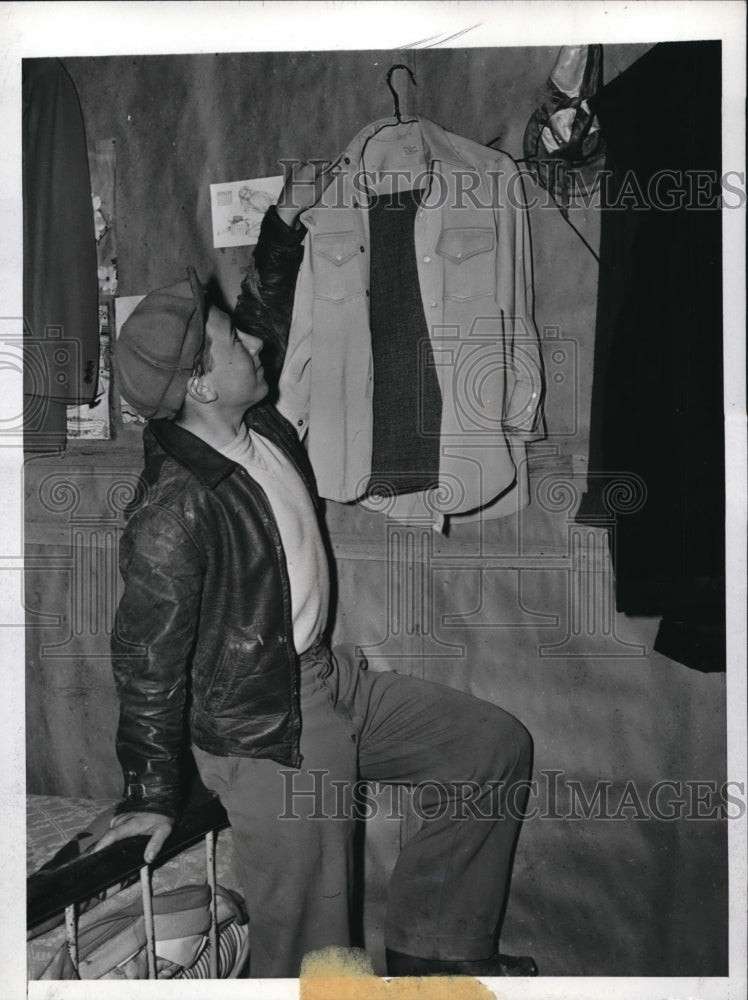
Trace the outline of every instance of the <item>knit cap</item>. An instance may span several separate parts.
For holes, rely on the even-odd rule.
[[[196,356],[203,344],[207,311],[206,296],[193,267],[187,267],[187,280],[150,292],[136,307],[123,326],[116,343],[116,370],[120,392],[126,401],[143,417],[172,419],[180,409],[185,398],[187,383],[193,371]]]

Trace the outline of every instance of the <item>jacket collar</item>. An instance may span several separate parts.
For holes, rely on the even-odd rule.
[[[159,450],[164,452],[184,466],[204,485],[212,489],[236,469],[236,463],[228,459],[200,438],[170,420],[162,419],[154,419],[149,421],[144,433],[144,443],[146,470],[146,476],[162,456],[157,455]]]
[[[162,419],[151,419],[144,430],[145,467],[144,475],[147,482],[155,482],[167,454],[185,467],[204,485],[212,489],[238,468],[238,464],[227,458],[199,437],[170,420]],[[314,499],[315,491],[313,480],[299,464],[291,443],[297,441],[295,431],[290,428],[271,402],[251,406],[243,420],[250,431],[255,430],[275,443],[298,468]]]

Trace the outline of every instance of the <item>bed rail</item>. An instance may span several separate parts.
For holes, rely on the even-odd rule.
[[[99,852],[82,855],[71,860],[52,861],[27,879],[27,929],[31,931],[52,918],[64,914],[68,950],[74,967],[78,967],[77,930],[79,905],[114,885],[126,884],[140,878],[146,936],[148,978],[157,978],[150,875],[152,870],[201,840],[205,841],[207,882],[211,890],[211,918],[209,936],[210,946],[211,978],[217,978],[218,947],[217,942],[215,848],[215,833],[229,825],[226,814],[217,797],[207,796],[190,803],[165,843],[153,865],[144,864],[143,855],[148,837],[143,835],[116,842]]]

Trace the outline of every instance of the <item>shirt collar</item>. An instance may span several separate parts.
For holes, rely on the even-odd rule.
[[[421,135],[422,146],[429,170],[435,160],[463,167],[472,165],[458,151],[452,143],[447,132],[442,127],[425,117],[415,115],[412,120],[418,124]],[[382,118],[364,127],[354,138],[339,158],[344,169],[358,169],[364,147],[371,137],[386,126],[394,126],[398,123],[392,118]]]
[[[357,173],[362,170],[362,155],[369,139],[383,127],[397,125],[396,119],[390,117],[377,120],[364,127],[352,140],[338,158],[339,175],[323,194],[318,205],[306,210],[299,216],[302,223],[313,226],[313,221],[318,207],[337,207],[350,204],[351,192],[362,192],[361,182],[356,179]],[[468,168],[474,165],[459,152],[453,144],[448,133],[440,126],[424,116],[413,116],[413,120],[417,122],[421,135],[421,142],[429,172],[433,171],[434,162],[447,163],[455,167]]]

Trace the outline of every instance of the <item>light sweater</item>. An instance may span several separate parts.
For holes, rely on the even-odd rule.
[[[218,451],[227,458],[243,466],[264,491],[276,519],[285,556],[291,591],[294,643],[298,653],[303,653],[317,640],[325,626],[328,614],[330,585],[328,562],[313,504],[305,485],[292,463],[276,446],[256,432],[250,433],[243,425],[236,438]]]

